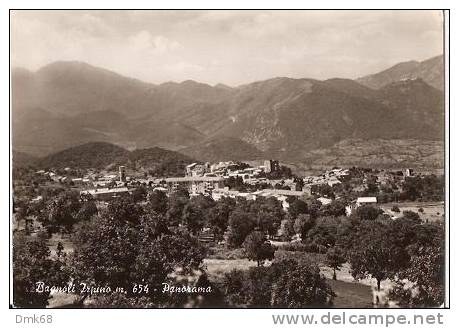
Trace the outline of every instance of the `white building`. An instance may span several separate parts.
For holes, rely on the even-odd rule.
[[[224,179],[220,177],[194,176],[187,176],[189,177],[166,178],[161,180],[166,183],[168,191],[171,192],[175,190],[180,187],[186,188],[190,194],[211,194],[214,189],[223,188]]]
[[[80,195],[90,195],[94,197],[94,199],[99,200],[108,200],[112,198],[117,197],[123,194],[129,193],[129,191],[127,187],[122,187],[124,188],[102,188],[98,189],[86,190],[80,192]]]
[[[324,197],[319,197],[317,200],[323,205],[327,205],[331,203],[332,201],[332,199]]]
[[[357,199],[352,202],[351,203],[350,205],[346,206],[346,215],[349,216],[351,215],[354,210],[363,205],[372,205],[377,204],[377,198],[375,197],[358,197]]]

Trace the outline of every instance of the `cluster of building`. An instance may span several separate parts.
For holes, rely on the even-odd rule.
[[[201,194],[206,195],[210,195],[214,189],[223,188],[225,178],[216,176],[188,176],[184,177],[176,177],[160,179],[155,185],[165,186],[169,193],[179,189],[184,189],[188,191],[191,196]]]
[[[328,170],[323,174],[316,176],[308,176],[303,179],[304,183],[309,186],[320,185],[326,184],[332,187],[333,186],[341,183],[341,179],[349,175],[349,170],[347,169],[342,169],[338,168],[336,169]]]
[[[185,177],[173,177],[161,179],[157,179],[153,181],[153,185],[163,187],[169,192],[171,192],[180,188],[188,190],[191,196],[201,194],[211,196],[216,195],[224,191],[229,192],[228,188],[224,188],[224,181],[232,177],[240,177],[244,183],[255,184],[269,181],[265,178],[259,176],[262,172],[267,173],[272,172],[280,168],[278,161],[268,160],[263,163],[265,164],[256,167],[252,167],[231,161],[215,163],[213,164],[208,163],[202,164],[192,163],[186,167]]]
[[[73,185],[80,186],[80,195],[89,195],[95,199],[104,202],[130,192],[140,184],[146,185],[153,190],[160,190],[168,194],[180,189],[188,191],[191,197],[198,195],[206,195],[217,201],[225,197],[234,198],[243,198],[249,200],[255,200],[261,197],[265,198],[272,197],[278,200],[284,210],[288,211],[292,198],[300,199],[311,195],[312,186],[327,185],[332,187],[345,181],[350,173],[348,169],[335,168],[317,176],[304,176],[302,190],[298,190],[297,182],[293,179],[267,179],[263,173],[267,173],[279,170],[279,162],[270,160],[265,162],[261,165],[253,167],[243,164],[230,161],[211,164],[207,163],[203,164],[194,163],[187,166],[183,177],[150,178],[139,178],[127,176],[125,167],[120,165],[118,174],[102,174],[91,171],[80,178],[71,178],[71,173],[67,176],[51,171],[42,170],[35,172],[56,182],[67,183],[71,181]],[[411,168],[401,171],[383,171],[371,172],[362,179],[363,186],[367,181],[367,177],[372,176],[377,185],[387,184],[396,178],[400,180],[414,176],[414,172]],[[262,184],[256,191],[244,192],[233,190],[225,186],[225,180],[232,177],[240,177],[244,183],[252,185]],[[349,216],[362,206],[367,205],[377,205],[378,201],[376,197],[359,197],[346,205],[346,215]],[[323,205],[327,205],[333,202],[332,198],[322,196],[316,199]],[[43,198],[39,196],[31,201],[38,202]],[[72,171],[66,167],[65,172]]]
[[[47,177],[51,180],[55,182],[60,182],[62,183],[67,181],[68,180],[67,176],[60,175],[53,171],[52,170],[48,171],[42,170],[38,170],[40,171],[34,172],[38,175],[42,175],[41,176]],[[66,171],[68,171],[71,169],[69,168],[65,168]]]
[[[269,197],[274,197],[281,203],[284,210],[287,211],[290,205],[289,204],[288,199],[292,197],[294,198],[298,198],[308,195],[303,191],[298,191],[279,189],[266,189],[258,190],[254,192],[240,192],[235,190],[231,190],[226,187],[225,188],[213,190],[211,196],[214,200],[218,200],[225,197],[234,198],[244,198],[248,200],[255,200],[260,197],[268,198]]]
[[[185,176],[181,177],[151,178],[152,179],[142,178],[138,179],[132,178],[126,176],[126,171],[124,166],[119,166],[119,175],[111,174],[100,176],[96,174],[90,174],[82,178],[73,179],[74,182],[89,183],[93,188],[81,191],[81,194],[87,194],[92,196],[98,200],[107,200],[118,195],[129,192],[130,187],[140,184],[147,185],[155,190],[161,190],[169,194],[177,190],[182,189],[187,190],[191,196],[202,195],[210,196],[216,199],[223,197],[244,197],[250,199],[254,199],[258,197],[271,195],[279,199],[280,201],[285,202],[287,196],[302,196],[305,192],[293,192],[290,190],[281,190],[277,192],[270,189],[261,190],[254,193],[243,193],[232,191],[225,187],[225,180],[234,177],[240,177],[244,183],[255,185],[262,183],[269,183],[273,184],[281,182],[276,180],[269,180],[260,176],[263,173],[268,173],[276,171],[280,169],[279,162],[274,160],[266,160],[261,166],[252,167],[231,161],[215,163],[214,164],[206,163],[202,164],[194,163],[186,166],[185,171]],[[284,186],[290,186],[294,190],[295,185],[293,179],[283,181]],[[287,207],[287,203],[283,204]]]
[[[352,169],[335,168],[318,175],[304,177],[302,181],[297,178],[271,179],[274,175],[268,176],[267,174],[281,169],[278,161],[268,160],[259,165],[249,166],[248,164],[230,161],[214,163],[193,163],[186,166],[184,176],[159,178],[127,176],[125,166],[119,166],[117,175],[112,172],[105,173],[89,170],[83,177],[71,177],[76,174],[69,167],[62,170],[38,170],[36,174],[46,177],[53,181],[72,185],[78,187],[81,195],[89,195],[96,200],[105,202],[125,194],[131,193],[134,188],[140,185],[148,186],[150,190],[159,190],[164,192],[168,195],[178,190],[187,190],[191,197],[202,195],[208,196],[217,201],[223,198],[243,198],[249,200],[272,197],[278,200],[284,210],[288,211],[292,199],[303,199],[318,191],[313,187],[327,185],[332,187],[346,181],[351,183],[353,191],[360,191],[355,188],[365,188],[369,182],[381,187],[386,185],[395,188],[401,188],[402,182],[407,178],[415,176],[413,169],[394,171],[363,169],[358,169],[357,173]],[[377,205],[378,201],[377,197],[359,197],[345,205],[346,216],[351,216],[360,206]],[[247,192],[230,189],[224,182],[233,177],[240,178],[245,184],[254,186],[254,188],[246,188]],[[315,198],[324,206],[333,202],[333,198],[326,194]],[[39,196],[31,200],[32,204],[39,202],[44,198]],[[385,212],[395,218],[394,213]],[[300,188],[298,182],[302,182]]]
[[[212,164],[208,163],[209,162],[202,164],[194,163],[187,165],[185,175],[188,177],[200,177],[205,176],[229,178],[230,177],[240,177],[244,180],[256,179],[262,172],[267,173],[278,171],[280,168],[279,162],[275,160],[266,160],[262,165],[255,167],[246,167],[248,166],[241,167],[241,163],[236,163],[232,161],[221,162]]]
[[[160,190],[168,194],[180,189],[188,191],[191,197],[198,195],[206,195],[218,200],[224,197],[237,198],[241,197],[251,201],[261,197],[274,197],[281,203],[284,210],[288,210],[290,198],[300,198],[311,195],[311,188],[316,185],[325,185],[333,186],[342,182],[345,177],[349,175],[349,170],[336,168],[316,176],[304,176],[302,190],[298,190],[297,183],[294,179],[267,179],[263,173],[270,173],[280,169],[279,161],[267,160],[261,165],[253,167],[246,164],[237,163],[232,161],[222,162],[212,164],[208,163],[201,164],[195,163],[186,166],[185,176],[179,177],[155,178],[132,178],[127,176],[125,167],[120,165],[118,174],[101,174],[94,172],[90,172],[81,178],[75,178],[71,179],[74,185],[78,185],[82,187],[90,187],[80,191],[81,195],[90,195],[97,200],[106,201],[131,191],[133,187],[143,184],[148,186],[155,190]],[[250,192],[242,192],[225,187],[225,180],[232,177],[240,177],[244,183],[252,185],[261,184],[260,189]],[[374,204],[378,203],[376,197],[359,197],[346,207],[346,214],[349,215],[362,205]],[[47,175],[53,180],[63,182],[68,178],[49,171],[40,170],[37,174]],[[333,199],[319,196],[318,200],[323,205],[330,204]],[[403,176],[413,176],[413,170],[403,171]],[[381,182],[386,175],[383,175],[377,179]],[[261,186],[271,185],[272,189]]]
[[[123,166],[119,166],[119,174],[101,174],[94,172],[90,172],[82,177],[74,178],[70,178],[71,174],[65,175],[58,174],[52,170],[48,171],[42,170],[37,171],[36,174],[48,177],[53,181],[57,182],[66,183],[70,183],[77,186],[92,186],[96,188],[122,187],[127,185],[131,179],[126,176],[126,168]],[[70,172],[72,169],[67,167],[63,170],[66,172]]]
[[[92,173],[80,179],[83,183],[87,181],[91,183],[94,188],[92,189],[83,190],[79,193],[82,195],[91,195],[94,199],[101,200],[108,200],[114,197],[119,196],[123,194],[129,193],[130,189],[128,187],[132,184],[133,180],[126,176],[126,170],[125,166],[119,166],[119,174],[108,174],[100,176],[99,174]],[[79,178],[71,180],[74,182],[80,182]]]

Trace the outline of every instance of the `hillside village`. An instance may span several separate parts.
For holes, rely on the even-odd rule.
[[[17,167],[14,182],[14,234],[24,234],[36,238],[45,234],[50,237],[48,244],[54,257],[71,256],[76,246],[73,236],[88,216],[94,220],[115,205],[137,206],[147,213],[153,209],[154,217],[160,214],[170,231],[184,229],[208,250],[205,260],[210,280],[220,284],[222,277],[237,268],[246,270],[252,266],[251,259],[265,266],[278,257],[289,257],[301,251],[301,258],[319,257],[320,271],[333,282],[336,277],[344,281],[335,288],[344,294],[348,284],[362,284],[368,288],[357,300],[366,306],[395,306],[395,302],[387,296],[393,283],[383,281],[383,289],[371,289],[375,282],[370,275],[354,280],[349,262],[343,257],[330,273],[330,251],[338,249],[339,237],[334,235],[339,227],[360,220],[386,225],[385,219],[397,224],[409,217],[417,224],[442,226],[444,221],[443,178],[409,169],[393,170],[362,168],[333,168],[316,175],[298,176],[279,161],[270,159],[249,162],[229,161],[212,163],[192,162],[183,166],[182,176],[153,176],[142,168],[137,172],[129,162],[124,165],[110,165],[104,168],[82,168],[66,166],[64,161],[59,168],[32,166]],[[273,249],[252,256],[245,248],[249,235],[261,233],[259,247],[266,244]],[[68,299],[59,293],[50,299],[50,306],[61,306],[75,301],[75,297]],[[252,217],[235,217],[241,206],[256,206]],[[346,302],[346,296],[341,294],[341,302]]]
[[[395,171],[386,170],[356,169],[333,168],[319,175],[300,177],[296,177],[287,168],[286,172],[281,173],[281,166],[277,160],[260,161],[260,166],[253,167],[245,163],[229,161],[224,162],[199,164],[195,162],[187,165],[182,177],[167,177],[139,176],[134,171],[132,176],[127,175],[125,166],[119,166],[119,171],[103,172],[93,169],[87,170],[85,175],[77,178],[71,173],[74,169],[67,167],[59,174],[52,170],[39,170],[34,173],[65,186],[69,186],[79,189],[81,196],[88,195],[99,201],[106,201],[130,193],[138,187],[144,187],[151,191],[160,191],[168,195],[180,189],[187,191],[192,198],[201,195],[217,200],[224,197],[237,198],[241,197],[250,200],[254,200],[258,197],[273,197],[281,203],[284,211],[288,211],[290,200],[316,196],[321,205],[329,205],[333,200],[346,199],[346,215],[351,215],[354,210],[362,205],[374,205],[396,201],[402,191],[404,180],[423,175],[419,173],[415,173],[413,169],[406,169]],[[333,190],[340,190],[343,183],[349,183],[354,177],[355,172],[359,172],[360,178],[351,189],[357,195],[373,194],[371,197],[363,197],[349,198],[351,193],[342,193],[335,197]],[[392,192],[394,198],[385,194],[369,193],[366,187],[370,182],[375,189],[395,188]],[[385,212],[393,218],[398,216],[391,210]],[[38,196],[31,201],[37,202],[42,199]]]

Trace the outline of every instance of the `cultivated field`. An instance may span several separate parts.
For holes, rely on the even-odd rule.
[[[420,218],[424,221],[432,222],[437,221],[444,221],[444,202],[405,202],[403,203],[393,203],[381,204],[380,206],[383,210],[389,214],[397,217],[401,217],[403,215],[403,211],[412,211],[419,214]],[[396,205],[400,210],[400,212],[393,212],[391,209]]]
[[[325,256],[321,254],[298,252],[294,252],[278,250],[275,254],[275,260],[294,258],[301,263],[315,264],[319,266],[322,274],[327,278],[327,282],[329,283],[336,295],[334,302],[333,307],[339,308],[372,307],[373,296],[372,291],[375,281],[369,280],[355,281],[351,275],[349,269],[349,265],[345,264],[342,269],[337,271],[337,281],[332,280],[332,270],[324,266],[323,263]],[[257,265],[255,261],[250,261],[246,258],[234,259],[208,258],[203,261],[206,266],[206,270],[209,275],[210,280],[217,281],[221,279],[225,274],[234,270],[246,270]],[[387,287],[387,282],[382,282],[382,288]]]

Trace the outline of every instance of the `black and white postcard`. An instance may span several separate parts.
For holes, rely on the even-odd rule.
[[[449,309],[449,127],[449,10],[54,10],[10,9],[10,21],[10,304],[11,309],[56,309],[247,309],[374,309]],[[279,325],[290,319],[279,316],[271,323]]]

